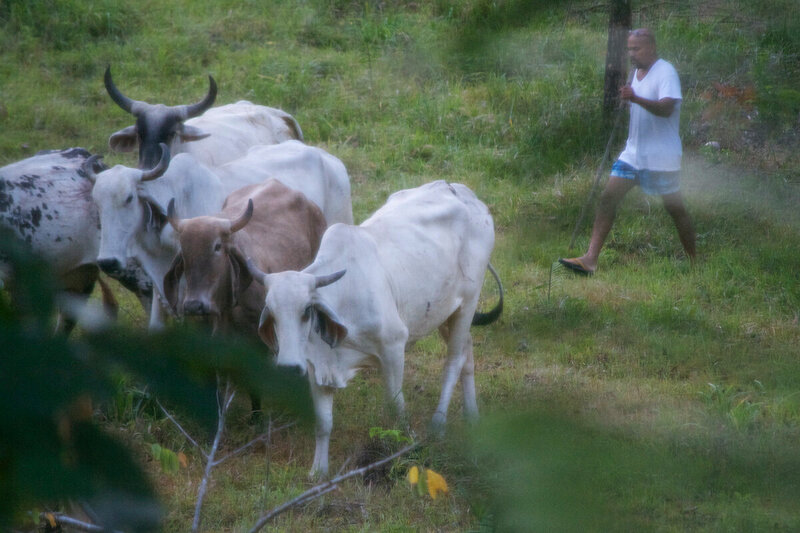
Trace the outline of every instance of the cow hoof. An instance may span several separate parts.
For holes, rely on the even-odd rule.
[[[438,412],[434,414],[430,427],[429,432],[432,438],[441,438],[444,436],[445,430],[446,417],[442,414]]]
[[[322,482],[328,479],[328,473],[312,468],[309,472],[307,477],[310,481],[315,482]]]

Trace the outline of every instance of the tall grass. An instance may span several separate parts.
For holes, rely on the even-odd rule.
[[[66,51],[90,41],[111,39],[119,40],[137,27],[136,11],[115,0],[94,0],[86,2],[49,0],[8,0],[0,4],[0,21],[6,33],[3,43],[5,47],[24,49],[31,51],[42,46],[59,51]]]
[[[474,331],[479,398],[487,425],[469,431],[452,412],[452,436],[409,459],[443,472],[453,488],[446,500],[421,499],[405,487],[403,463],[376,488],[353,483],[337,494],[278,519],[278,529],[406,530],[545,529],[717,531],[797,528],[799,390],[800,290],[796,249],[800,231],[797,135],[798,30],[792,2],[643,2],[634,4],[634,24],[654,27],[662,56],[676,64],[683,82],[684,193],[698,233],[701,260],[691,269],[660,201],[635,192],[625,199],[594,278],[574,278],[554,263],[565,249],[609,135],[600,110],[607,21],[595,2],[445,1],[434,2],[315,0],[300,2],[117,2],[6,2],[0,5],[0,162],[6,164],[42,149],[79,145],[104,154],[109,133],[133,123],[105,94],[101,73],[111,63],[117,85],[135,99],[175,104],[196,100],[206,92],[208,72],[220,83],[219,104],[243,99],[285,109],[298,119],[309,143],[324,147],[346,163],[351,178],[356,221],[362,221],[394,191],[438,178],[469,184],[491,208],[498,236],[492,260],[506,284],[507,307],[499,324]],[[240,458],[219,473],[205,521],[208,530],[243,530],[256,514],[302,492],[314,442],[307,432],[292,430],[274,437],[272,447]],[[145,451],[153,442],[188,452],[189,468],[168,475],[150,463],[169,511],[165,530],[185,531],[200,473],[200,460],[168,425],[132,411],[130,394],[122,390],[115,418],[131,417],[110,426]],[[379,374],[366,371],[338,394],[331,454],[333,469],[369,446],[368,427],[397,425],[383,408]],[[408,351],[405,386],[411,429],[422,435],[438,396],[444,346],[432,337]],[[231,433],[232,443],[247,441],[246,409],[242,406]],[[141,327],[138,303],[124,299],[123,315]],[[128,155],[109,154],[106,161],[134,163]],[[583,227],[576,247],[586,247],[589,227]]]

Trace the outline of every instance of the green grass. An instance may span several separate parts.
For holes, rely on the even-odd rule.
[[[108,99],[102,84],[102,71],[111,63],[117,85],[134,98],[171,104],[197,100],[206,91],[208,72],[220,83],[219,104],[245,99],[287,110],[299,120],[309,144],[322,146],[344,161],[350,173],[356,221],[362,221],[394,191],[436,179],[467,183],[491,207],[498,234],[493,260],[506,286],[506,309],[499,323],[473,331],[482,422],[476,431],[463,426],[454,397],[449,439],[426,445],[374,487],[350,480],[340,491],[276,519],[278,530],[408,531],[429,530],[753,531],[798,529],[800,405],[800,263],[797,252],[800,230],[797,127],[800,48],[794,2],[637,3],[633,22],[655,28],[662,56],[676,63],[683,82],[684,193],[697,230],[700,259],[692,269],[659,202],[634,191],[623,204],[594,278],[574,278],[554,261],[587,246],[590,221],[586,220],[573,251],[566,248],[608,138],[600,111],[607,20],[592,2],[454,1],[168,2],[103,2],[7,2],[0,5],[0,163],[7,164],[40,150],[79,145],[106,154],[108,134],[133,122]],[[206,531],[247,531],[260,513],[304,491],[314,442],[309,432],[295,427],[274,436],[272,446],[228,462],[216,473],[203,515]],[[156,480],[166,508],[165,531],[185,531],[190,522],[202,467],[199,457],[173,428],[149,412],[134,412],[134,398],[123,389],[109,429],[129,442]],[[377,372],[364,372],[337,396],[331,460],[334,471],[370,444],[369,427],[394,428]],[[417,344],[407,355],[405,389],[410,427],[422,436],[438,397],[444,346],[434,336]],[[451,495],[434,501],[413,495],[404,479],[404,467],[416,462],[445,474]],[[154,442],[189,455],[189,468],[167,475],[146,455]],[[143,313],[135,300],[120,292],[124,324],[143,329]],[[231,427],[229,449],[248,438],[244,400]],[[719,92],[714,84],[754,90],[754,100],[741,101]],[[131,155],[108,154],[105,161],[135,164]],[[720,142],[720,151],[703,146],[708,140]],[[494,302],[488,282],[485,307]]]

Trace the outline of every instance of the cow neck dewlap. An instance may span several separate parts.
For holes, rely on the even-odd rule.
[[[325,345],[324,351],[318,352],[317,361],[308,360],[308,371],[311,379],[319,386],[338,388],[345,388],[348,382],[357,374],[360,369],[370,365],[364,355],[350,350],[336,349],[331,349]]]

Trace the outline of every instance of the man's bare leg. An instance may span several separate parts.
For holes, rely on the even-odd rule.
[[[615,219],[617,207],[625,196],[637,183],[633,180],[611,176],[602,194],[597,208],[588,250],[584,255],[572,260],[580,264],[592,273],[596,269],[599,255]]]
[[[686,209],[680,192],[661,196],[662,197],[665,208],[672,218],[676,226],[680,240],[687,255],[694,264],[696,255],[696,236],[692,221]]]

